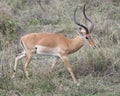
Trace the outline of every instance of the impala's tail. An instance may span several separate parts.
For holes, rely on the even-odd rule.
[[[27,53],[26,52],[25,49],[26,51],[26,48],[24,43],[21,38],[20,42],[21,48],[22,46],[23,52]]]

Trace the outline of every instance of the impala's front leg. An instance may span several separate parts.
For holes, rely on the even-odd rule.
[[[66,56],[62,56],[61,58],[64,63],[65,64],[67,69],[71,75],[74,82],[75,83],[77,84],[77,82],[72,70],[72,69],[68,61],[68,58]]]

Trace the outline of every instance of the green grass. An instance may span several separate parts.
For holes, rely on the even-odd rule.
[[[3,35],[0,28],[0,96],[119,96],[120,92],[120,57],[120,35],[119,28],[120,30],[119,21],[119,16],[120,18],[119,9],[120,9],[119,4],[119,0],[109,0],[106,2],[103,0],[81,0],[83,1],[75,0],[50,0],[50,3],[47,4],[44,0],[41,3],[45,10],[44,12],[39,5],[33,0],[30,2],[26,0],[19,1],[19,0],[4,0],[0,0],[0,5],[1,9],[0,10],[1,16],[13,16],[9,17],[14,21],[16,21],[16,25],[12,28],[16,33],[11,33],[12,35],[7,34],[8,35]],[[90,17],[92,18],[95,23],[95,27],[92,34],[97,47],[95,50],[89,47],[90,46],[85,46],[75,53],[69,56],[69,60],[76,78],[80,85],[81,86],[76,86],[73,82],[71,77],[69,73],[64,65],[60,59],[59,62],[55,67],[52,73],[49,73],[50,67],[51,67],[53,58],[48,56],[44,56],[34,55],[34,57],[29,65],[30,79],[27,79],[23,70],[23,66],[24,60],[19,61],[16,77],[12,80],[10,78],[12,74],[13,70],[14,62],[16,55],[21,49],[19,43],[19,39],[21,35],[26,34],[33,32],[41,32],[60,33],[65,35],[68,37],[72,38],[78,34],[74,31],[79,27],[75,25],[73,21],[73,15],[75,7],[78,5],[80,6],[77,15],[77,20],[87,25],[87,22],[82,15],[82,8],[85,3],[89,3],[86,13]],[[9,38],[12,38],[11,43],[9,43]],[[0,18],[0,22],[2,25],[2,19],[4,18]],[[5,32],[9,33],[9,29]],[[5,38],[9,37],[8,39]],[[13,35],[14,37],[11,37]]]

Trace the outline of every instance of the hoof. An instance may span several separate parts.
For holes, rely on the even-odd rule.
[[[14,75],[10,78],[13,79],[14,79],[15,76]]]
[[[79,82],[78,84],[77,82],[77,86],[80,86]]]

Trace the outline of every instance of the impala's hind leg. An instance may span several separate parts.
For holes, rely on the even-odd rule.
[[[10,78],[14,78],[16,74],[17,67],[18,63],[18,59],[19,60],[26,56],[25,52],[22,53],[18,56],[15,58],[15,63],[14,68],[13,72],[14,70],[12,77]]]
[[[29,77],[28,70],[28,66],[32,57],[32,53],[28,54],[27,55],[26,60],[24,66],[24,70],[27,78],[29,78],[28,75]]]

